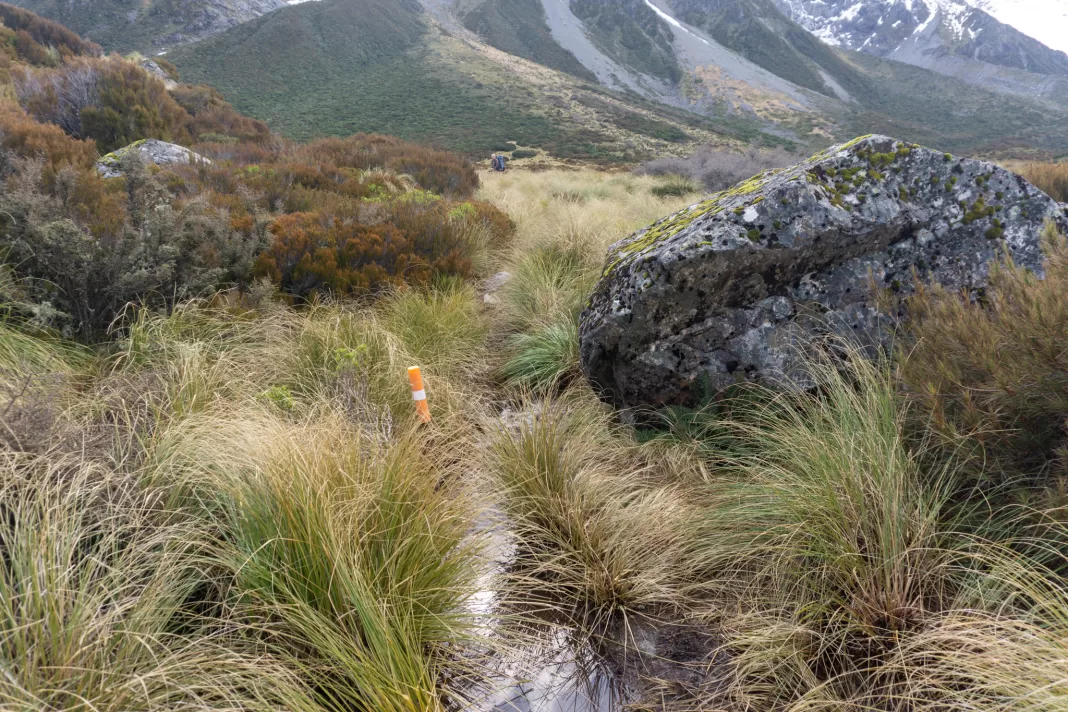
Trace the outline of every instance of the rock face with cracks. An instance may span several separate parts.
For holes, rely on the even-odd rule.
[[[829,149],[792,168],[766,172],[666,218],[612,246],[604,272],[580,320],[581,361],[585,374],[605,399],[622,408],[696,403],[701,397],[742,381],[784,382],[802,377],[797,357],[801,347],[820,334],[835,333],[863,340],[868,347],[887,343],[890,317],[880,306],[892,302],[877,297],[887,292],[907,295],[917,279],[976,294],[986,285],[991,260],[1003,249],[1020,265],[1042,273],[1041,231],[1049,219],[1068,229],[1065,208],[1017,175],[990,163],[957,157],[882,136],[868,136]]]

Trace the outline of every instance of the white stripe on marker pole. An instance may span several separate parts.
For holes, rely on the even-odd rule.
[[[423,423],[429,423],[431,419],[426,393],[424,386],[420,367],[414,366],[407,369],[414,402],[418,416]]]

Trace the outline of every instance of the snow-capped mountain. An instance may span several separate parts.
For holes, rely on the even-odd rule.
[[[1052,29],[1043,29],[1043,33],[1055,39],[1055,43],[1068,47],[1068,0],[775,0],[779,7],[795,21],[829,44],[903,61],[982,83],[982,73],[975,63],[1033,74],[1068,77],[1068,54],[1048,46],[1026,33],[1048,23]]]

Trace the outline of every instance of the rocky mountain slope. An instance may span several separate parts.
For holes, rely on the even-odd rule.
[[[1068,58],[977,10],[985,25],[959,29],[922,12],[937,0],[875,0],[867,4],[908,7],[910,13],[897,28],[912,28],[910,42],[892,46],[890,40],[828,44],[790,17],[816,9],[815,0],[324,0],[294,4],[292,0],[120,0],[18,0],[71,23],[110,49],[145,48],[211,34],[198,43],[175,46],[168,55],[187,78],[218,86],[244,110],[294,138],[377,130],[481,155],[516,143],[562,156],[631,161],[653,153],[683,151],[692,141],[776,143],[806,149],[874,130],[959,152],[1068,154]],[[856,24],[868,17],[877,29],[889,24],[857,11]],[[846,0],[826,0],[827,13],[844,5]],[[965,40],[974,34],[985,41],[971,50]]]
[[[774,0],[785,14],[828,44],[920,66],[994,90],[1063,101],[1068,90],[1068,54],[1048,47],[1009,24],[1002,23],[985,9],[1003,8],[998,0],[799,0]],[[1010,13],[1014,17],[1031,17],[1044,11],[1034,6],[1026,14]],[[700,0],[699,4],[709,4],[710,0]]]
[[[636,0],[542,0],[535,7],[512,0],[323,0],[281,9],[168,55],[187,78],[220,87],[244,111],[291,135],[342,134],[360,130],[383,131],[480,155],[513,141],[566,157],[632,160],[650,152],[677,151],[704,132],[723,141],[778,143],[805,149],[875,130],[958,152],[1016,152],[1034,149],[1057,155],[1068,152],[1068,111],[1010,94],[998,94],[908,64],[827,45],[786,16],[771,0]]]
[[[207,37],[291,4],[288,0],[12,0],[14,4],[61,23],[88,39],[97,42],[109,50],[124,51],[138,50],[147,53],[156,53],[177,45]]]
[[[1038,40],[1051,48],[1068,53],[1068,4],[1060,0],[972,0],[974,4],[1004,23],[1012,26],[1029,36]]]

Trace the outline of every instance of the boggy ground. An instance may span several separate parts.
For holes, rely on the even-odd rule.
[[[297,310],[269,298],[224,294],[181,306],[169,316],[130,314],[119,346],[94,351],[0,324],[0,507],[6,523],[0,536],[0,705],[6,709],[149,710],[478,710],[541,671],[537,640],[560,639],[627,683],[629,708],[685,710],[1059,710],[1068,705],[1068,609],[1063,452],[1068,393],[1063,345],[1068,342],[1068,256],[1053,234],[1046,282],[1004,265],[983,309],[931,289],[920,293],[909,349],[893,362],[840,370],[813,364],[823,381],[817,394],[782,397],[750,390],[695,410],[662,413],[663,429],[640,432],[618,422],[578,378],[576,322],[610,243],[698,198],[653,196],[663,179],[581,172],[484,174],[481,196],[509,213],[518,225],[512,242],[481,259],[483,278],[505,269],[512,277],[486,300],[483,283],[441,279],[424,290],[397,291],[373,303],[322,303]],[[420,427],[412,409],[405,367],[422,365],[434,421]]]

